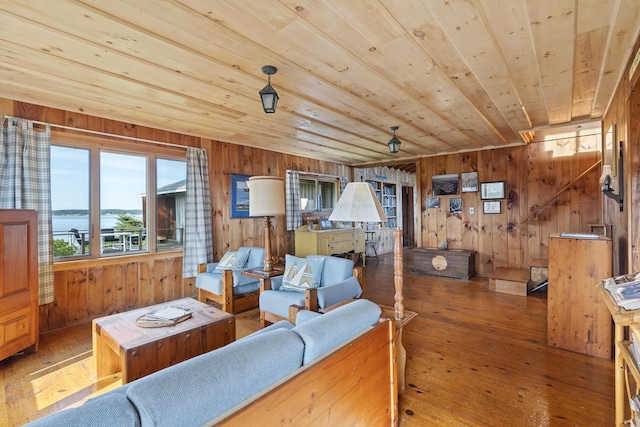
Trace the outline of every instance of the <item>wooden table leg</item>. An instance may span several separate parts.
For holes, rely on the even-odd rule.
[[[406,386],[406,362],[407,354],[402,342],[402,331],[403,329],[402,326],[397,329],[396,340],[396,353],[397,357],[398,377],[398,390],[399,394],[404,393]]]
[[[616,344],[614,348],[615,374],[614,373],[615,389],[615,410],[616,426],[620,426],[624,424],[625,400],[625,368],[626,370],[624,359],[621,355],[617,343],[622,342],[625,338],[625,327],[616,323],[614,327],[614,333],[615,337],[614,340]]]
[[[119,354],[112,350],[112,349],[101,334],[100,326],[94,323],[92,330],[92,347],[95,370],[97,379],[119,372],[121,369],[121,362]]]

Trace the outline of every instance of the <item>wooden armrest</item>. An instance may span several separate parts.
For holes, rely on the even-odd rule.
[[[288,311],[288,319],[291,323],[295,324],[296,322],[296,318],[299,311],[304,310],[304,307],[296,304],[294,305],[290,305]]]
[[[318,305],[317,288],[311,288],[305,290],[305,306],[304,308],[311,311],[318,312],[319,307]]]
[[[207,266],[207,264],[205,263],[202,263],[198,264],[198,273],[202,273],[206,272]]]
[[[357,279],[360,284],[363,291],[364,291],[365,285],[363,275],[363,271],[362,267],[354,267],[352,271],[353,276]]]

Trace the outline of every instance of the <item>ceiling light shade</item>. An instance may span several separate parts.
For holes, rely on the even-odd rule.
[[[328,220],[346,222],[385,222],[388,220],[380,203],[371,185],[366,182],[349,182],[346,186]]]
[[[275,113],[276,108],[279,97],[274,89],[270,84],[270,80],[271,76],[277,72],[277,68],[273,66],[267,65],[262,67],[262,72],[268,75],[268,84],[263,89],[259,91],[264,112],[267,113]]]
[[[396,126],[391,126],[390,129],[393,130],[393,136],[389,142],[388,141],[388,146],[391,153],[396,153],[399,151],[401,143],[396,137],[395,135],[395,131],[400,127]]]

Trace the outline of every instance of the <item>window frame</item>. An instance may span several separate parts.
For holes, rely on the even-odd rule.
[[[90,230],[89,249],[89,254],[53,258],[55,263],[70,261],[103,259],[115,256],[137,256],[177,250],[183,251],[183,247],[176,247],[158,248],[156,235],[157,223],[157,205],[156,201],[157,193],[157,172],[156,167],[158,159],[176,160],[186,162],[186,147],[174,147],[155,145],[148,143],[137,143],[114,139],[103,138],[84,134],[80,135],[64,131],[51,131],[51,145],[89,150],[89,226]],[[146,208],[147,224],[147,248],[144,250],[106,254],[100,254],[100,239],[95,237],[99,235],[100,223],[100,154],[103,151],[117,154],[142,156],[147,158]]]
[[[334,186],[334,199],[331,208],[325,207],[324,200],[322,209],[317,209],[317,207],[313,209],[302,209],[302,202],[300,199],[301,212],[304,214],[308,214],[313,212],[326,213],[331,213],[333,210],[339,198],[340,186],[340,177],[336,176],[322,176],[310,174],[304,174],[300,173],[299,179],[301,180],[314,181],[314,197],[317,205],[319,191],[320,187],[319,182],[328,183],[332,183]]]

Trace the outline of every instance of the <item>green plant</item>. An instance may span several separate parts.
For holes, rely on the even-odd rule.
[[[64,256],[69,256],[75,254],[75,248],[71,245],[65,241],[61,239],[54,239],[53,242],[53,251],[55,257]]]
[[[143,228],[143,224],[142,220],[137,219],[132,216],[128,214],[119,214],[117,220],[115,227],[114,227],[116,231],[123,232],[140,232]]]

